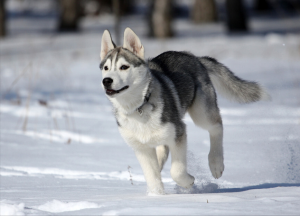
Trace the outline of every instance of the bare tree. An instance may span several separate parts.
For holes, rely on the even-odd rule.
[[[121,24],[121,16],[125,15],[131,12],[132,10],[133,1],[131,0],[113,0],[112,3],[113,12],[115,17],[115,24],[114,28],[115,28],[116,39],[115,41],[117,45],[120,44],[121,36],[120,28]]]
[[[80,0],[59,0],[59,6],[60,12],[58,30],[61,31],[77,31],[78,29],[78,25],[80,17]]]
[[[196,23],[201,23],[216,22],[217,20],[217,16],[216,5],[214,0],[195,0],[191,11],[191,16],[192,20]]]
[[[116,3],[115,0],[81,0],[83,4],[85,4],[89,2],[93,2],[97,4],[95,5],[98,5],[98,9],[97,7],[95,11],[96,12],[95,14],[107,13],[111,13],[114,12],[114,8]],[[133,8],[134,2],[134,0],[117,0],[120,1],[116,4],[119,4],[120,12],[119,12],[121,16],[124,15],[131,13]]]
[[[113,9],[115,17],[115,28],[116,40],[116,44],[120,44],[120,16],[121,15],[120,12],[120,0],[113,0]]]
[[[255,0],[254,5],[254,10],[261,12],[262,12],[266,11],[271,10],[271,6],[269,1],[267,0]]]
[[[227,27],[230,32],[244,31],[248,31],[247,18],[245,11],[242,0],[226,0],[227,18]]]
[[[153,37],[161,38],[165,38],[173,36],[172,23],[172,10],[173,6],[172,4],[172,0],[152,0],[150,4],[150,11],[148,19],[149,23],[149,35]]]
[[[5,0],[0,0],[0,37],[4,37],[6,34],[6,21],[5,6]]]

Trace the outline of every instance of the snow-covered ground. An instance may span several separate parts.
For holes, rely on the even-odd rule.
[[[140,35],[148,58],[167,50],[183,50],[190,51],[199,56],[206,55],[214,57],[226,65],[242,78],[257,81],[264,85],[272,96],[273,101],[244,105],[232,103],[220,97],[218,99],[223,118],[224,126],[225,172],[219,180],[213,179],[209,171],[207,157],[209,149],[209,138],[207,132],[195,127],[187,115],[185,121],[188,127],[188,160],[190,173],[196,177],[195,187],[188,191],[176,186],[169,174],[170,162],[167,163],[162,173],[167,195],[163,196],[146,196],[146,185],[141,169],[133,152],[120,137],[110,105],[101,88],[101,73],[99,69],[99,60],[100,40],[104,28],[112,28],[113,23],[110,17],[103,17],[102,20],[87,20],[82,23],[86,31],[76,35],[70,34],[58,35],[40,34],[20,34],[0,41],[1,115],[0,203],[1,215],[156,215],[264,215],[299,215],[300,209],[300,34],[254,34],[247,36],[226,36],[221,25],[194,26],[179,19],[175,24],[179,37],[167,40],[156,40],[144,38],[146,30],[142,22],[138,23],[129,17],[122,22],[122,29],[129,26]],[[28,23],[18,20],[13,24],[28,27]],[[204,34],[211,30],[211,35]]]

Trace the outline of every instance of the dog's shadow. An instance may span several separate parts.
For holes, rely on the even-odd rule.
[[[239,188],[219,188],[218,184],[212,183],[207,183],[204,185],[205,184],[199,185],[195,185],[190,189],[185,189],[181,187],[176,185],[175,188],[174,188],[177,194],[190,194],[219,193],[225,193],[242,192],[250,190],[261,189],[267,189],[279,187],[300,187],[300,183],[268,183],[250,186]]]

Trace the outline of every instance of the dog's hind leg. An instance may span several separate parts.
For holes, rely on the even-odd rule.
[[[183,135],[176,139],[176,141],[170,145],[169,146],[172,160],[171,161],[171,175],[174,181],[180,186],[185,188],[189,188],[193,185],[195,178],[189,174],[187,172],[187,161],[186,157],[187,153],[187,137],[185,132]]]
[[[156,152],[159,166],[159,170],[162,171],[164,165],[168,158],[169,152],[169,147],[165,145],[161,145],[161,146],[156,147]]]
[[[220,178],[224,170],[223,147],[222,143],[223,137],[223,129],[221,116],[217,105],[216,94],[212,85],[209,84],[201,87],[197,87],[196,96],[192,105],[188,111],[195,124],[200,127],[208,131],[210,136],[210,151],[208,157],[210,170],[214,178]]]

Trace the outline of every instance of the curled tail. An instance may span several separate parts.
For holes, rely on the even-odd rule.
[[[244,80],[236,76],[225,66],[214,59],[210,57],[198,57],[199,61],[204,65],[208,72],[210,78],[212,82],[218,93],[230,100],[236,101],[240,103],[249,103],[258,101],[263,100],[269,100],[271,99],[270,95],[266,92],[262,86],[255,82],[249,81]]]

